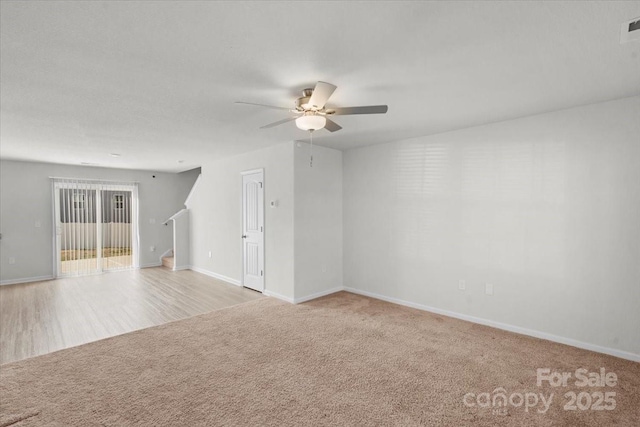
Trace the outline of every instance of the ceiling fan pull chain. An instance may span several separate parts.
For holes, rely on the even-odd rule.
[[[313,130],[310,130],[310,167],[313,167]]]

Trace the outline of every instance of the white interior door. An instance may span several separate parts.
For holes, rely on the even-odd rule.
[[[243,259],[243,286],[262,292],[264,288],[264,176],[263,170],[255,170],[242,173],[242,223]]]

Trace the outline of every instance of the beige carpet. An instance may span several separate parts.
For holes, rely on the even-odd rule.
[[[640,419],[640,364],[468,323],[343,292],[297,306],[266,298],[184,320],[1,366],[1,426],[254,426],[271,425],[275,426],[474,425],[610,425],[637,426]],[[573,377],[565,387],[536,386],[536,368],[573,372],[580,367],[597,372],[602,367],[618,375],[616,387],[577,387]],[[484,392],[491,393],[501,386],[516,405],[520,400],[515,394],[538,393],[555,393],[547,412],[539,413],[543,403],[534,406],[479,407],[476,398]],[[614,410],[563,410],[568,399],[563,395],[572,390],[583,394],[581,406],[586,409],[587,393],[615,392]],[[486,394],[479,401],[484,405]]]

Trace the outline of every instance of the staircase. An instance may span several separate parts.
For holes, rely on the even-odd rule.
[[[173,270],[174,266],[174,256],[172,255],[170,256],[166,256],[162,258],[162,265],[172,270]]]
[[[186,269],[190,268],[189,228],[189,219],[190,215],[188,209],[181,209],[162,224],[167,225],[172,224],[173,234],[173,248],[162,254],[161,259],[162,265],[174,271]]]

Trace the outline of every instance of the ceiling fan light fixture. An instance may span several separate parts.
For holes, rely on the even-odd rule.
[[[299,129],[311,132],[323,128],[330,132],[340,131],[342,127],[326,116],[331,116],[367,114],[382,114],[387,113],[388,105],[373,105],[350,107],[334,108],[326,109],[326,103],[336,89],[336,86],[326,82],[318,81],[313,89],[309,88],[304,89],[302,94],[303,96],[296,99],[293,108],[288,108],[256,103],[238,101],[237,104],[245,104],[280,110],[286,110],[295,115],[260,127],[260,129],[266,129],[281,125],[295,120],[296,125]]]
[[[313,131],[324,128],[326,124],[326,119],[324,116],[312,114],[313,115],[304,115],[299,117],[295,120],[297,128],[307,131]]]

